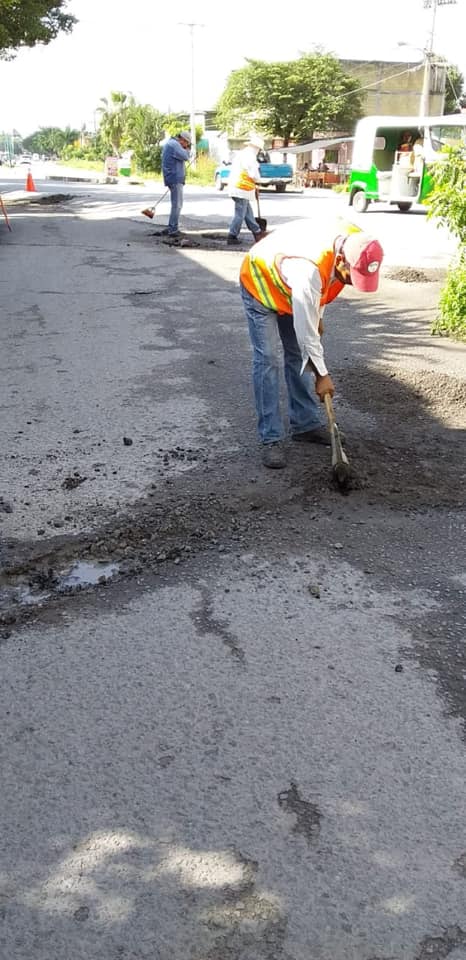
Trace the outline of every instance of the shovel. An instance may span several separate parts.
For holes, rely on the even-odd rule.
[[[266,232],[267,226],[267,219],[260,217],[260,213],[259,190],[257,188],[256,190],[257,210],[257,214],[255,218],[262,232]]]
[[[349,461],[342,447],[341,439],[335,416],[332,400],[329,394],[324,395],[324,401],[328,422],[331,441],[332,457],[332,471],[334,479],[340,490],[344,492],[350,488],[351,476],[351,471]]]

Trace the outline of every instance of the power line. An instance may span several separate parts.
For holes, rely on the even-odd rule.
[[[364,85],[359,85],[357,89],[352,90],[336,96],[335,99],[344,99],[352,96],[360,91],[372,88],[384,83],[389,80],[414,72],[422,67],[424,63],[420,63],[403,71],[387,76],[383,77],[372,83]],[[351,79],[350,75],[347,76]]]

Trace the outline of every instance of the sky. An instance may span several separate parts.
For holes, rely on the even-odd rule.
[[[93,129],[98,120],[97,106],[113,89],[132,93],[139,102],[149,103],[163,112],[191,110],[193,89],[195,110],[213,109],[231,71],[243,67],[247,56],[270,61],[292,59],[319,46],[341,58],[418,62],[428,44],[432,26],[432,10],[424,9],[424,0],[390,0],[385,4],[363,0],[333,0],[329,3],[296,3],[289,17],[284,16],[284,0],[264,0],[259,4],[233,6],[218,0],[176,0],[172,9],[153,0],[132,0],[118,3],[108,0],[69,0],[67,8],[79,21],[70,35],[61,35],[48,45],[21,51],[12,62],[0,61],[0,131],[18,130],[25,137],[42,126],[51,126]],[[466,0],[437,7],[433,49],[459,67],[466,77]],[[190,30],[189,23],[199,24]]]

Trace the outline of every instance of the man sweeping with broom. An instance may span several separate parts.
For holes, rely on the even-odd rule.
[[[190,132],[184,131],[171,138],[165,143],[162,153],[162,168],[164,183],[170,192],[171,206],[168,227],[160,232],[176,239],[180,236],[179,225],[179,218],[183,204],[183,189],[186,179],[185,174],[186,164],[190,159],[191,137]],[[141,212],[152,220],[154,214],[154,208],[147,208]]]
[[[330,433],[322,424],[320,409],[313,389],[322,403],[334,394],[334,385],[326,367],[321,340],[323,329],[322,318],[325,306],[338,296],[345,284],[353,285],[358,291],[373,292],[377,290],[383,253],[380,243],[354,225],[341,220],[333,224],[309,220],[281,226],[254,245],[243,259],[240,274],[240,287],[253,350],[253,381],[259,436],[263,445],[262,462],[267,468],[282,468],[287,465],[283,445],[284,431],[279,402],[279,341],[283,346],[290,426],[293,440],[331,445]]]

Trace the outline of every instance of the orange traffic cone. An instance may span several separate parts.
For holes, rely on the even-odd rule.
[[[27,175],[26,183],[26,187],[25,188],[26,192],[37,192],[36,189],[30,168]]]

